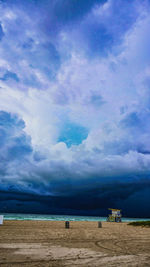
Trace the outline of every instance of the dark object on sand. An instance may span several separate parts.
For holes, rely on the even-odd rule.
[[[150,227],[150,221],[134,221],[136,222],[131,222],[127,224],[129,225],[136,226],[149,227]]]
[[[98,228],[102,228],[102,224],[100,220],[98,223]]]
[[[4,224],[3,223],[4,216],[2,215],[0,215],[0,225]]]
[[[69,229],[70,228],[69,221],[66,221],[65,224],[65,228]]]

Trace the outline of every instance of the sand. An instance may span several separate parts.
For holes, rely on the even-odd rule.
[[[43,221],[4,221],[4,224],[0,228],[0,266],[26,266],[31,267],[36,266],[41,266],[45,267],[50,266],[87,266],[95,267],[94,266],[139,266],[150,266],[150,228],[146,228],[130,226],[125,223],[114,223],[102,222],[102,228],[98,228],[98,222],[70,222],[71,229],[65,229],[65,222]]]

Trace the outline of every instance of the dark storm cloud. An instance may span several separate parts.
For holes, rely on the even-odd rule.
[[[130,208],[128,199],[132,198],[135,203],[136,196],[142,196],[147,190],[147,194],[143,198],[142,206],[146,207],[150,199],[148,192],[150,193],[150,184],[149,180],[145,179],[144,183],[138,182],[120,183],[105,185],[100,189],[98,188],[85,190],[79,191],[81,192],[76,191],[75,195],[69,196],[40,196],[29,194],[13,192],[0,192],[0,210],[4,212],[6,211],[13,212],[25,212],[50,213],[68,214],[95,215],[108,215],[108,207],[122,208],[125,216],[139,216],[139,211],[138,206],[132,205]],[[143,208],[141,211],[140,216],[150,216],[150,213],[148,213],[147,208]]]
[[[16,165],[18,161],[25,160],[28,155],[29,156],[32,151],[32,149],[30,143],[30,139],[23,131],[24,125],[25,127],[24,122],[15,115],[1,111],[0,114],[0,169],[1,185],[3,188],[3,181],[5,184],[5,176],[7,176],[9,172],[9,168],[11,169],[12,164],[14,161]],[[10,172],[12,176],[14,175],[14,171],[12,169]]]

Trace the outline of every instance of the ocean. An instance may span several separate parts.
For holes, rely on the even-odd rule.
[[[1,214],[4,215],[4,220],[34,220],[51,221],[106,221],[107,218],[106,217],[84,216],[66,215],[53,215],[29,214],[21,214],[7,213],[3,214],[5,213]],[[146,221],[150,220],[150,219],[146,218],[127,218],[123,217],[122,220],[123,222],[140,221]]]

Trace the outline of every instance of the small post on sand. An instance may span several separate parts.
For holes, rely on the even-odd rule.
[[[102,228],[102,224],[100,220],[98,223],[98,228]]]
[[[69,229],[70,228],[69,221],[66,221],[65,224],[65,228]]]
[[[4,224],[3,223],[3,215],[0,215],[0,225]]]

